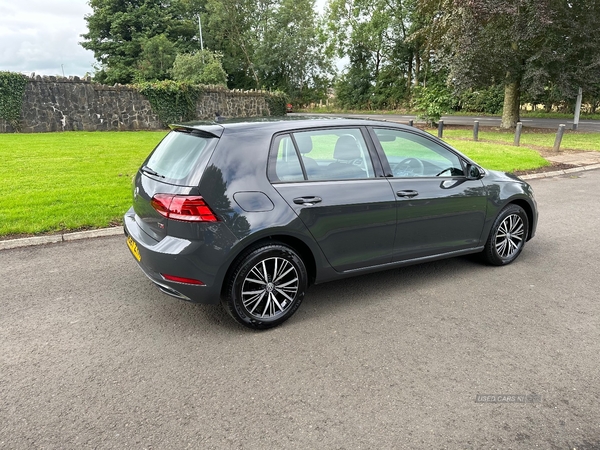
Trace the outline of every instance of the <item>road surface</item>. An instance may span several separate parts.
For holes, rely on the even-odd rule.
[[[159,293],[136,266],[122,236],[0,251],[0,448],[5,449],[372,449],[600,449],[600,257],[600,210],[600,170],[570,176],[532,181],[541,211],[538,233],[514,264],[500,269],[482,265],[471,258],[460,258],[395,270],[312,287],[297,314],[280,328],[258,333],[239,327],[217,307],[188,304]],[[477,396],[486,394],[503,403],[476,403]],[[514,403],[521,396],[530,403]]]

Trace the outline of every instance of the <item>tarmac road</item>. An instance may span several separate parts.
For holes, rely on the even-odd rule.
[[[599,170],[557,178],[533,180],[541,214],[538,233],[514,264],[503,268],[487,267],[470,258],[461,258],[375,274],[313,287],[296,315],[279,329],[256,333],[238,326],[216,307],[189,304],[160,294],[136,267],[122,236],[0,251],[0,449],[143,449],[221,448],[280,449],[594,449],[600,448],[600,257]],[[476,395],[541,395],[541,401],[528,403],[475,403]]]
[[[472,127],[475,120],[479,121],[481,126],[499,127],[501,122],[501,117],[479,116],[442,116],[445,125],[462,125]],[[413,120],[416,124],[417,118],[413,115],[385,114],[307,114],[313,116],[339,116],[357,118],[364,118],[380,120],[384,120],[407,124],[409,120]],[[573,126],[573,119],[524,118],[521,121],[524,127],[545,128],[557,130],[560,124],[565,124],[567,130],[571,130]],[[600,132],[600,121],[596,120],[580,120],[578,127],[578,131],[595,132]],[[291,116],[304,115],[304,113],[292,113]]]

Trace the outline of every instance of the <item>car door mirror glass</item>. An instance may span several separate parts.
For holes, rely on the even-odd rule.
[[[466,166],[467,179],[477,179],[481,178],[483,174],[478,166],[468,163]]]

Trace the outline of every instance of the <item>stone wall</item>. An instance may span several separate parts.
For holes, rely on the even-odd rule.
[[[119,85],[109,86],[93,83],[88,79],[38,76],[31,77],[25,89],[21,118],[21,132],[42,132],[83,130],[88,131],[133,130],[153,130],[165,128],[153,111],[149,101],[132,87]],[[265,97],[266,93],[258,91],[233,91],[218,87],[207,87],[197,104],[197,119],[214,119],[216,112],[225,117],[248,117],[269,115],[269,108]],[[0,133],[14,132],[13,127],[6,121],[0,118]]]

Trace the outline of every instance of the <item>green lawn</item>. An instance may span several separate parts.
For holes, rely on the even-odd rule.
[[[550,165],[548,161],[543,158],[534,150],[523,147],[517,147],[510,145],[503,145],[494,143],[478,142],[471,142],[464,140],[446,138],[443,140],[484,167],[493,170],[507,171],[530,170]]]
[[[28,234],[99,227],[121,222],[122,215],[131,204],[131,178],[145,158],[167,132],[65,132],[66,133],[10,134],[0,135],[0,157],[3,175],[0,179],[0,236],[15,234]]]
[[[600,151],[600,133],[592,133],[572,132],[567,130],[563,137],[560,150],[596,151]],[[529,132],[524,128],[520,140],[521,145],[541,147],[552,149],[556,135],[555,131],[545,133]],[[484,131],[480,130],[479,135],[480,140],[497,142],[512,145],[514,140],[514,131]],[[463,139],[472,140],[472,130],[464,129],[448,129],[444,131],[444,140],[449,142],[453,139]],[[429,131],[434,135],[438,131]]]
[[[0,180],[0,236],[37,234],[61,231],[103,227],[121,223],[123,214],[131,204],[131,179],[145,158],[167,132],[78,132],[0,135],[0,159],[2,163],[2,176]],[[446,141],[485,167],[500,170],[521,170],[534,169],[549,164],[532,149],[489,143],[475,143],[451,137],[454,130],[448,130]]]

